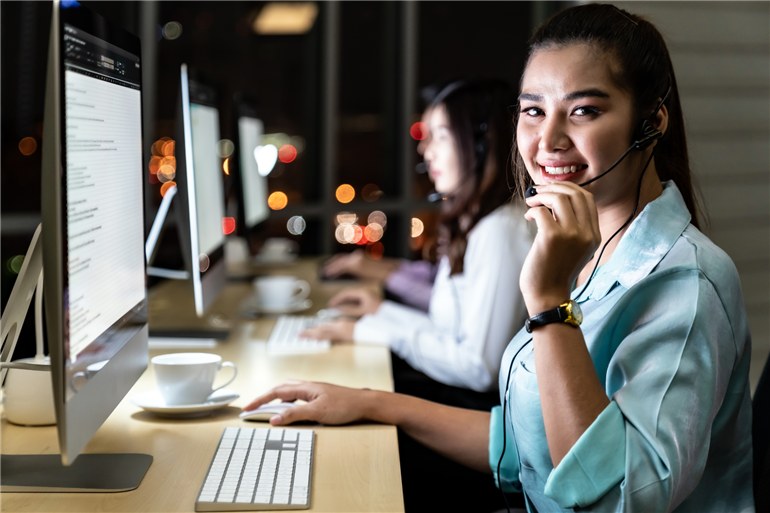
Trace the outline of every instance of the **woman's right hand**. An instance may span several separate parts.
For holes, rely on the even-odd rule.
[[[365,419],[366,410],[375,402],[370,395],[374,392],[366,389],[357,389],[324,383],[299,381],[282,384],[258,396],[245,406],[242,410],[251,410],[277,399],[286,402],[300,401],[293,407],[286,409],[281,413],[270,418],[270,425],[286,425],[302,421],[312,421],[328,425],[334,425],[347,424]]]
[[[525,218],[537,224],[537,235],[522,268],[520,276],[520,288],[530,314],[534,314],[557,305],[569,297],[571,286],[596,251],[601,241],[597,211],[592,194],[574,183],[562,182],[537,185],[537,195],[525,199],[529,210],[525,214]]]

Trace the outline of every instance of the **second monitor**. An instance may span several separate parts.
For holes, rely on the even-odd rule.
[[[219,117],[214,89],[190,78],[187,66],[183,63],[180,68],[180,99],[176,148],[177,162],[178,204],[184,214],[180,216],[180,241],[186,266],[190,273],[196,314],[202,317],[227,283],[224,255],[225,235],[221,224],[225,215],[223,173],[218,151],[220,138]]]

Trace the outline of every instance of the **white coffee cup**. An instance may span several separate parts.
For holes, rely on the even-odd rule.
[[[221,356],[210,353],[169,353],[153,357],[151,360],[158,388],[166,404],[170,406],[192,404],[202,404],[213,392],[231,384],[237,375],[237,366],[232,362],[222,360]],[[220,370],[226,367],[232,368],[232,376],[224,383],[214,388],[214,382]]]
[[[32,358],[23,359],[12,362],[39,365],[40,370],[30,370],[18,368],[9,368],[5,381],[4,396],[4,410],[5,418],[11,423],[28,426],[49,425],[56,423],[49,358],[42,361]]]
[[[264,241],[260,251],[260,255],[265,258],[278,260],[284,258],[288,258],[294,255],[297,250],[297,243],[291,239],[283,238],[269,238]]]
[[[274,275],[256,278],[253,282],[254,287],[258,301],[261,307],[271,309],[278,309],[287,308],[295,304],[308,298],[310,291],[310,286],[307,281],[286,275]]]

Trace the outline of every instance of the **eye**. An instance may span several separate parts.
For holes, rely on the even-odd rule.
[[[573,115],[580,117],[595,117],[601,112],[598,108],[590,106],[579,106],[573,110]]]
[[[540,108],[533,106],[526,107],[522,106],[520,110],[520,115],[528,117],[535,117],[542,116],[544,112]]]

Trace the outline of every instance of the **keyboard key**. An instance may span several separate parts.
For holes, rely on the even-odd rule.
[[[321,340],[305,338],[298,336],[301,332],[319,322],[318,318],[314,316],[292,315],[279,315],[267,341],[267,349],[270,354],[305,354],[323,352],[328,351],[331,345],[330,340]]]

